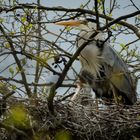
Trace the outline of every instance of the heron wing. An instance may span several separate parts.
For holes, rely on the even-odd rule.
[[[115,50],[111,47],[109,43],[106,42],[104,47],[105,49],[105,51],[103,51],[103,56],[105,59],[104,58],[105,65],[104,63],[105,73],[106,75],[114,86],[125,95],[128,99],[130,101],[133,103],[136,101],[136,91],[133,80],[132,79],[130,72],[128,69],[127,65],[119,56]]]

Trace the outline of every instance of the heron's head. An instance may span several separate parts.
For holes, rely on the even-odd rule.
[[[82,70],[86,70],[87,71],[96,77],[98,76],[96,75],[100,75],[100,71],[101,67],[100,62],[102,61],[101,50],[104,50],[97,47],[96,42],[91,42],[93,43],[90,43],[82,50],[80,54],[79,59],[81,61],[82,65]],[[56,24],[58,25],[74,27],[80,27],[78,28],[82,31],[78,34],[77,39],[77,48],[84,44],[85,41],[88,40],[91,35],[96,29],[96,20],[94,19],[89,18],[85,19],[75,20],[65,21],[57,22]],[[103,37],[99,34],[98,34],[95,39],[100,39],[101,41]]]
[[[91,18],[86,18],[88,19],[83,19],[75,20],[63,21],[57,22],[54,24],[64,26],[77,27],[81,30],[92,31],[90,30],[95,30],[96,28],[96,20]]]

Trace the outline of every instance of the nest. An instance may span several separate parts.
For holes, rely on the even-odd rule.
[[[27,100],[22,101],[18,100],[18,103],[16,99],[7,101],[8,106],[12,105],[10,104],[23,104],[30,117],[30,127],[24,128],[26,127],[14,126],[13,124],[8,126],[3,123],[6,118],[8,118],[6,115],[10,108],[6,110],[4,114],[1,116],[0,140],[24,140],[33,139],[36,134],[40,134],[39,136],[39,140],[44,140],[55,139],[56,134],[60,131],[64,131],[68,133],[71,137],[71,139],[90,140],[128,140],[140,137],[139,130],[140,132],[140,102],[137,102],[135,105],[131,106],[118,105],[114,104],[110,105],[104,105],[100,103],[97,107],[97,101],[100,102],[102,101],[96,99],[90,98],[84,98],[85,101],[81,103],[73,102],[66,100],[64,102],[56,101],[54,103],[55,114],[51,114],[48,109],[47,102],[42,100],[36,100],[35,99],[36,103],[32,103]],[[87,104],[87,99],[88,99],[89,104]]]

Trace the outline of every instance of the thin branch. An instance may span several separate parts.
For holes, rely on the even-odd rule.
[[[97,30],[100,28],[99,19],[98,6],[98,0],[95,0],[95,6],[96,18],[96,22]]]
[[[73,9],[65,8],[61,6],[55,7],[51,7],[39,6],[24,4],[20,4],[20,5],[12,7],[13,8],[4,8],[0,7],[0,11],[3,12],[3,11],[8,12],[14,11],[14,10],[27,8],[32,9],[40,9],[50,11],[55,11],[70,12],[76,12],[84,14],[88,14],[96,16],[96,12],[92,11],[93,10],[89,10],[78,8],[74,9],[73,7]],[[120,17],[114,20],[114,18],[107,16],[103,14],[99,14],[100,17],[108,20],[111,21],[113,20],[115,22],[111,23],[111,25],[110,26],[116,23],[117,23],[124,26],[128,27],[130,29],[140,38],[140,33],[137,27],[133,26],[133,25],[128,23],[124,21],[120,21],[126,19],[126,18],[130,18],[136,16],[140,14],[140,10],[135,12],[134,12],[130,14],[123,16]]]
[[[41,45],[41,41],[40,37],[42,36],[41,33],[41,22],[40,24],[41,18],[41,10],[38,9],[38,14],[37,12],[38,15],[37,16],[38,20],[37,18],[38,23],[38,27],[37,32],[39,39],[38,37],[37,46],[38,46],[37,49],[37,57],[41,56],[40,55]],[[40,68],[39,63],[40,62],[36,61],[35,76],[34,82],[37,83],[38,83],[40,75],[39,77],[39,74]],[[34,87],[34,93],[36,97],[37,95],[37,86]],[[37,0],[37,3],[39,7],[40,5],[40,0]]]
[[[117,23],[121,24],[128,27],[128,28],[133,30],[136,35],[140,38],[140,33],[139,29],[131,24],[121,21],[122,20],[133,17],[139,14],[140,14],[140,11],[137,11],[133,13],[127,15],[121,16],[113,20],[105,26],[100,28],[100,30],[105,30],[106,28],[111,26]]]
[[[130,0],[133,6],[139,11],[140,10],[133,1],[134,0]]]
[[[24,86],[26,90],[28,96],[31,97],[32,95],[31,96],[31,91],[27,83],[27,80],[25,74],[23,70],[23,68],[18,57],[17,56],[16,51],[13,45],[13,41],[11,39],[6,33],[1,25],[0,26],[0,31],[2,32],[9,44],[14,58],[16,62],[21,73],[22,79],[24,82]]]

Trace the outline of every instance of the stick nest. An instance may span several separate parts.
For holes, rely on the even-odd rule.
[[[5,112],[1,115],[0,128],[0,140],[19,140],[17,139],[23,140],[34,139],[35,135],[39,134],[39,140],[44,140],[43,138],[47,138],[45,140],[54,139],[56,135],[59,131],[63,131],[67,133],[71,136],[71,139],[92,140],[124,140],[135,139],[140,137],[139,130],[140,132],[140,102],[138,101],[135,105],[131,106],[118,105],[112,104],[114,105],[104,105],[100,103],[97,107],[97,101],[101,103],[101,100],[90,99],[87,104],[87,100],[81,103],[75,102],[71,102],[67,100],[63,101],[55,101],[54,104],[55,113],[53,115],[49,112],[48,108],[47,101],[40,100],[38,99],[34,101],[24,100],[20,100],[15,98],[7,101],[7,106]],[[11,117],[7,116],[11,113],[11,106],[15,106],[19,105],[19,104],[23,106],[27,113],[30,119],[28,127],[22,127],[19,125],[15,125],[15,123],[11,123],[5,124],[5,120]]]

